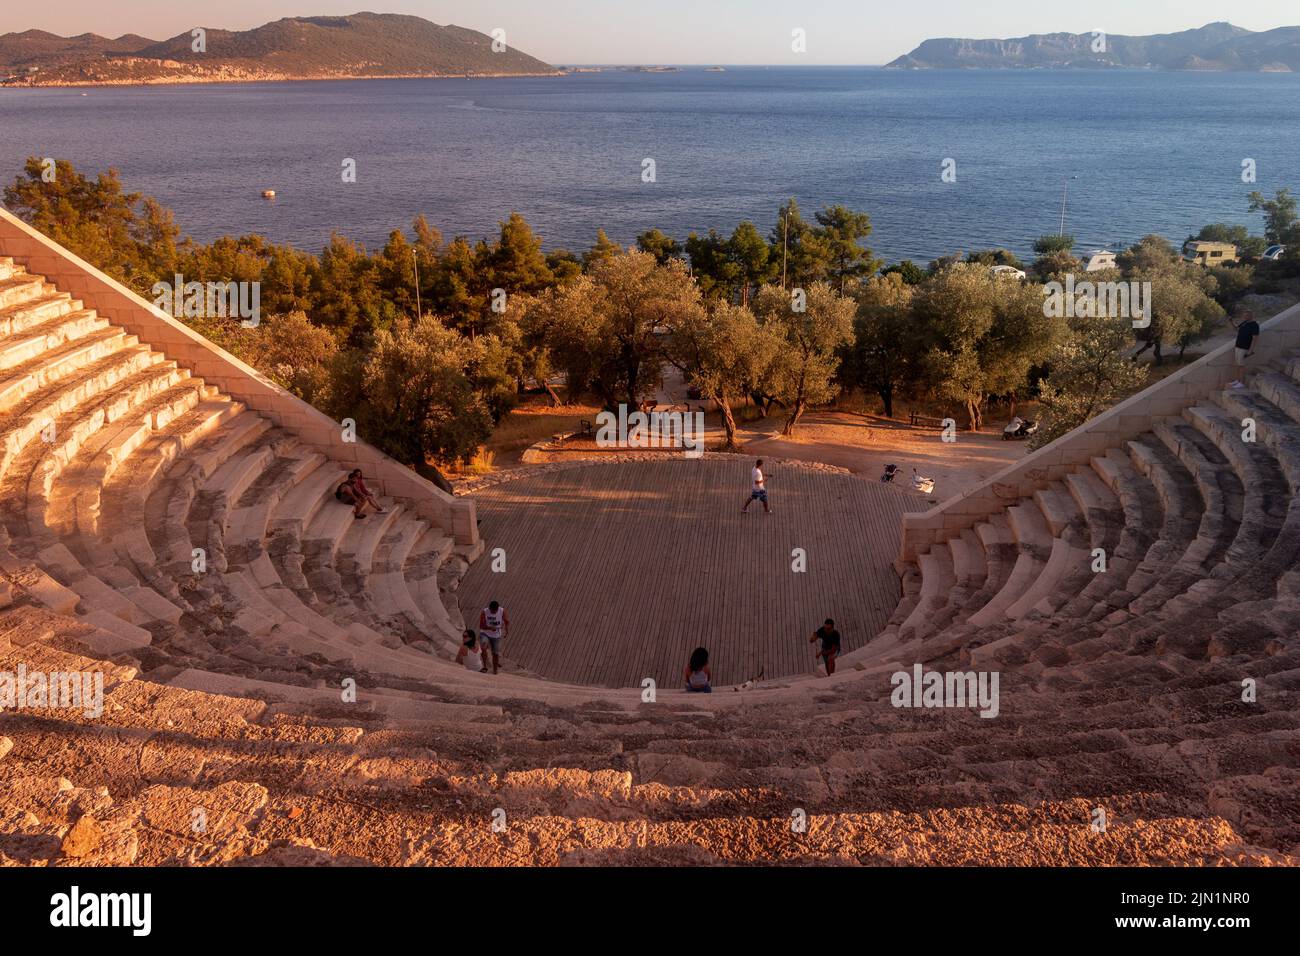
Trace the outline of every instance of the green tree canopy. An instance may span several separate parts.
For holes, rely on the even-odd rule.
[[[656,227],[639,235],[636,240],[636,245],[639,250],[653,255],[661,265],[670,259],[681,258],[684,252],[683,245]]]
[[[1152,349],[1157,366],[1163,361],[1163,348],[1176,347],[1183,351],[1190,344],[1208,338],[1225,311],[1212,297],[1218,288],[1217,281],[1209,270],[1184,261],[1177,250],[1161,236],[1150,235],[1117,256],[1117,263],[1125,279],[1132,282],[1151,282],[1150,325],[1136,332],[1144,343],[1134,358]]]
[[[787,291],[773,285],[762,286],[754,300],[754,311],[764,330],[780,343],[780,348],[768,374],[763,390],[785,406],[788,414],[781,434],[792,435],[809,406],[829,402],[839,392],[836,380],[841,351],[851,339],[853,331],[854,301],[837,296],[828,282],[816,282],[807,287]]]
[[[866,213],[856,212],[842,205],[834,205],[814,214],[819,227],[815,231],[821,247],[825,250],[827,279],[842,296],[848,289],[876,272],[882,263],[875,259],[870,249],[862,246],[859,242],[871,234],[872,228],[870,218]]]
[[[724,450],[736,449],[736,425],[733,407],[737,398],[754,390],[765,377],[781,345],[765,330],[747,307],[714,299],[707,310],[700,308],[683,309],[674,317],[668,348],[668,359],[682,371],[688,382],[715,401],[723,418],[725,433]]]
[[[1256,191],[1249,194],[1249,212],[1263,212],[1265,219],[1265,237],[1269,243],[1282,244],[1291,244],[1300,243],[1300,228],[1297,215],[1297,199],[1288,188],[1277,190],[1273,199],[1266,198],[1263,193]]]
[[[381,447],[416,471],[427,474],[433,461],[467,460],[492,432],[492,416],[487,402],[474,389],[468,374],[480,358],[472,342],[433,317],[426,316],[416,321],[400,317],[391,329],[379,330],[361,371],[362,400],[354,413],[361,438]]]
[[[110,169],[91,180],[77,171],[69,161],[59,159],[50,170],[40,158],[30,157],[14,183],[4,189],[4,203],[12,212],[61,245],[143,295],[157,281],[171,281],[177,265],[180,235],[171,213],[151,198],[124,192],[117,171]]]
[[[907,283],[899,271],[875,277],[867,282],[858,296],[858,307],[854,322],[854,337],[844,365],[843,377],[852,384],[880,396],[886,417],[894,416],[894,399],[904,392],[917,390],[926,372],[925,360],[929,347],[925,330],[917,327],[911,307],[915,287]]]
[[[1030,448],[1038,448],[1058,438],[1086,422],[1144,384],[1147,378],[1146,371],[1129,360],[1128,354],[1132,341],[1131,322],[1124,317],[1102,317],[1069,319],[1067,334],[1061,338],[1050,354],[1048,376],[1040,385],[1040,401],[1045,413],[1038,432],[1030,438]]]

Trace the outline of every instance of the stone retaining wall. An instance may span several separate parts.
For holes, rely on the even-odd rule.
[[[108,320],[278,425],[293,433],[305,446],[343,464],[360,466],[379,493],[409,500],[420,515],[454,536],[457,544],[472,545],[479,541],[474,501],[452,497],[366,442],[344,442],[341,425],[59,245],[0,207],[0,256],[14,259],[32,273],[41,276]]]

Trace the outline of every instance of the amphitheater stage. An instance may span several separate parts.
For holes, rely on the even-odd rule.
[[[827,616],[835,619],[848,653],[882,630],[899,599],[900,585],[892,563],[897,554],[903,513],[927,508],[925,500],[901,488],[792,463],[769,462],[765,467],[773,512],[765,515],[758,501],[743,515],[752,459],[701,458],[587,464],[524,477],[475,492],[487,551],[468,573],[460,587],[460,605],[470,627],[476,624],[479,609],[495,598],[508,609],[512,629],[502,651],[508,661],[544,677],[611,687],[633,687],[650,676],[662,687],[678,688],[688,655],[697,646],[708,647],[716,688],[745,681],[763,670],[768,678],[811,672],[815,662],[809,635]],[[806,573],[792,570],[796,548],[806,552]],[[494,549],[504,550],[505,572],[493,572]]]

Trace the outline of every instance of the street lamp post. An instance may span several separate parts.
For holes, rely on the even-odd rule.
[[[419,320],[421,316],[421,309],[418,266],[418,259],[416,250],[412,248],[412,253],[415,283],[415,291],[417,299],[417,314],[416,319]]]
[[[1068,182],[1071,180],[1077,180],[1079,176],[1071,176],[1063,180],[1063,189],[1060,226],[1059,236],[1064,236],[1065,223],[1066,219],[1066,206],[1068,191]]]

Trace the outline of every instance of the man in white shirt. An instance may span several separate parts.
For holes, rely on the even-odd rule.
[[[764,462],[761,458],[756,463],[751,475],[751,495],[742,508],[742,513],[747,512],[748,507],[755,499],[762,502],[765,513],[771,513],[769,505],[765,479],[762,468]]]
[[[486,673],[488,669],[488,655],[490,650],[492,665],[492,673],[497,674],[499,669],[502,638],[508,633],[509,621],[505,609],[494,599],[480,614],[479,625],[482,668],[481,672]]]

